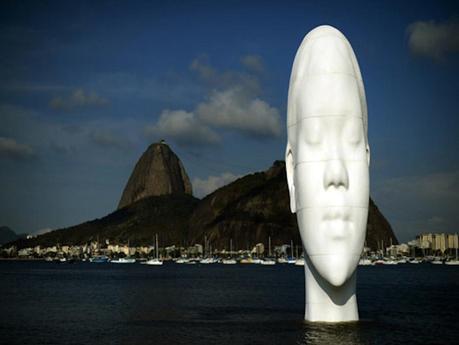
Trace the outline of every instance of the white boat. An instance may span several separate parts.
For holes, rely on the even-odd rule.
[[[434,260],[429,263],[436,265],[440,265],[444,263],[440,260]]]
[[[261,265],[275,265],[276,263],[276,261],[272,259],[268,258],[265,258],[265,259],[261,261]]]
[[[231,259],[223,259],[222,262],[224,265],[232,265],[237,264],[237,261],[235,259],[229,258]]]
[[[232,265],[237,264],[237,262],[236,260],[232,258],[232,239],[230,239],[230,257],[226,259],[223,259],[222,262],[223,264],[228,265]]]
[[[142,264],[149,265],[158,266],[163,265],[163,261],[159,259],[158,254],[159,249],[158,244],[158,236],[159,235],[155,234],[155,256],[157,257],[148,260],[144,262],[142,262]]]
[[[200,264],[213,264],[218,262],[218,260],[214,258],[204,258],[199,261]]]
[[[281,264],[285,264],[287,263],[287,259],[286,259],[283,257],[279,257],[277,260],[278,263]]]
[[[383,261],[383,264],[386,265],[397,265],[398,263],[397,261],[393,260],[386,260],[388,261]]]
[[[409,263],[412,264],[419,264],[422,262],[420,260],[414,259],[412,260],[410,260]]]
[[[303,266],[305,265],[305,261],[304,258],[300,258],[295,261],[295,266]]]
[[[269,235],[268,240],[268,249],[269,247],[268,253],[268,257],[264,258],[264,260],[261,260],[260,264],[263,265],[275,265],[276,263],[275,259],[271,258],[271,238]]]
[[[155,265],[155,266],[159,265],[163,265],[163,261],[160,260],[156,258],[152,259],[146,261],[140,263],[142,264],[149,265]]]
[[[127,257],[123,257],[125,258],[120,258],[116,260],[111,260],[110,263],[119,264],[132,264],[136,262],[136,260],[135,258]]]
[[[459,265],[458,252],[458,245],[456,242],[456,258],[445,262],[445,265]]]

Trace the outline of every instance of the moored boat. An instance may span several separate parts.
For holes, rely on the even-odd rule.
[[[305,261],[304,258],[300,258],[295,261],[295,266],[303,266],[305,265]]]
[[[263,260],[261,260],[261,265],[275,265],[276,263],[276,261],[270,258],[266,258]]]
[[[90,262],[93,263],[105,263],[109,262],[109,258],[107,256],[103,255],[98,255],[89,259]]]
[[[136,262],[136,259],[134,258],[128,257],[124,257],[115,260],[111,260],[110,263],[119,264],[132,264]]]

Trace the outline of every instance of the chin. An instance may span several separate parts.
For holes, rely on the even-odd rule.
[[[353,274],[357,266],[358,262],[358,257],[348,255],[344,254],[330,254],[328,255],[318,255],[310,256],[311,263],[312,263],[315,269],[323,279],[325,279],[331,286],[339,287],[346,283]]]

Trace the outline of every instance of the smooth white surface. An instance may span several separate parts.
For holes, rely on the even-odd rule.
[[[311,321],[337,322],[358,320],[357,302],[355,293],[356,269],[364,245],[369,201],[369,167],[370,155],[367,136],[367,109],[363,82],[356,58],[351,46],[342,33],[330,26],[320,26],[308,33],[298,49],[292,69],[289,90],[287,122],[288,140],[286,151],[286,167],[292,213],[296,212],[305,254],[305,270],[306,296],[305,319]]]

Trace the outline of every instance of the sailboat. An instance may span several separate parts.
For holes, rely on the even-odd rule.
[[[205,236],[204,243],[204,249],[205,257],[199,260],[199,263],[202,264],[213,264],[218,262],[218,260],[213,257],[212,252],[212,248],[210,243],[211,242],[207,240],[207,236]]]
[[[296,258],[294,256],[294,249],[293,240],[291,240],[291,245],[290,243],[291,251],[291,257],[287,258],[287,263],[290,264],[295,264],[296,262]]]
[[[232,265],[237,263],[237,261],[233,258],[232,257],[232,239],[230,239],[230,258],[224,259],[222,261],[223,264],[228,265]]]
[[[142,264],[151,265],[163,265],[163,261],[160,260],[158,256],[158,250],[159,252],[158,243],[158,236],[156,233],[155,238],[155,255],[156,257],[152,259],[150,259],[144,262],[142,262]]]
[[[269,248],[268,257],[261,261],[261,265],[275,265],[276,263],[276,262],[271,256],[271,238],[269,235],[268,240],[268,246]]]
[[[116,260],[111,260],[110,263],[119,264],[131,264],[136,262],[136,259],[129,256],[130,252],[129,254],[130,243],[128,239],[128,256],[121,258],[120,258]]]
[[[455,244],[456,258],[454,260],[450,260],[445,262],[445,265],[459,265],[458,252],[458,243]]]
[[[304,257],[300,257],[298,253],[298,244],[296,247],[296,255],[295,266],[304,266],[305,264]]]

